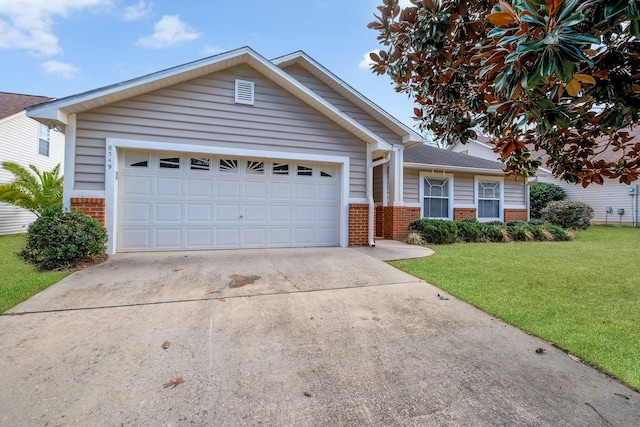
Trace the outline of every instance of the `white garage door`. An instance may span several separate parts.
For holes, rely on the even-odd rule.
[[[190,250],[216,248],[330,246],[339,246],[340,190],[339,165],[331,164],[196,154],[159,153],[135,151],[125,151],[121,157],[118,179],[118,204],[117,251],[169,250]]]

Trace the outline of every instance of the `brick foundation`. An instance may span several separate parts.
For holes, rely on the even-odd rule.
[[[95,219],[100,222],[104,227],[105,223],[105,199],[101,198],[70,198],[71,209],[78,210],[86,215]]]
[[[349,246],[368,246],[368,222],[369,204],[350,204],[349,207],[348,229],[349,237],[348,242]]]
[[[476,208],[455,208],[453,209],[454,213],[454,221],[460,221],[471,218],[476,218]]]
[[[527,210],[525,209],[504,209],[504,222],[506,223],[514,221],[521,221],[526,222],[527,220]]]
[[[390,206],[385,206],[383,209],[383,236],[385,239],[398,240],[403,240],[408,236],[409,232],[408,225],[414,220],[420,218],[420,207],[414,207]]]
[[[375,236],[382,237],[384,236],[384,207],[382,206],[376,206],[375,211]]]

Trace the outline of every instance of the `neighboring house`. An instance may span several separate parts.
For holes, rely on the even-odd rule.
[[[605,179],[604,185],[592,184],[585,188],[578,184],[572,184],[553,177],[549,169],[541,167],[537,174],[537,181],[556,184],[565,190],[568,200],[577,200],[589,204],[594,210],[594,218],[593,223],[600,224],[611,224],[631,226],[638,226],[638,183],[633,183],[629,185],[620,183],[616,180]],[[475,140],[467,144],[457,144],[451,147],[451,151],[467,154],[497,161],[498,155],[493,151],[491,146],[482,141]],[[609,150],[601,154],[600,158],[610,161],[616,159],[616,153]],[[633,133],[640,141],[640,131],[635,128]]]
[[[64,135],[26,116],[25,108],[50,101],[52,98],[0,92],[0,163],[7,161],[14,162],[26,167],[33,165],[44,171],[52,170],[56,165],[64,163]],[[28,211],[5,203],[0,203],[0,235],[25,233],[29,224],[35,219],[35,215]],[[5,183],[11,181],[15,176],[0,167],[0,182]]]
[[[54,101],[29,109],[27,114],[46,125],[60,127],[66,134],[66,171],[64,203],[103,221],[109,234],[108,253],[130,251],[187,250],[220,248],[326,246],[359,246],[375,243],[374,168],[384,180],[386,200],[378,199],[384,211],[384,226],[379,234],[396,238],[406,237],[408,223],[420,215],[419,171],[402,161],[405,150],[422,145],[422,137],[370,101],[305,54],[298,52],[269,61],[246,47],[131,80]],[[474,172],[464,170],[459,181],[461,185]],[[482,174],[499,179],[500,172],[487,172]]]

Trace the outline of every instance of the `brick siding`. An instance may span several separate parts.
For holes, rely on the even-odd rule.
[[[86,215],[95,219],[100,222],[104,227],[105,223],[105,199],[101,198],[71,198],[71,208],[80,211]]]
[[[505,223],[513,221],[521,221],[526,222],[527,220],[527,210],[525,209],[504,209],[504,221]]]
[[[383,236],[385,239],[402,240],[408,236],[409,232],[408,225],[414,220],[420,218],[420,207],[414,207],[390,206],[384,206],[383,211],[384,218],[383,221],[384,225]]]
[[[461,221],[465,219],[472,218],[476,218],[476,208],[454,208],[454,221]]]
[[[384,236],[384,207],[382,206],[376,206],[375,211],[375,236],[382,237]]]
[[[348,221],[349,225],[348,231],[349,235],[349,246],[368,246],[368,224],[369,204],[349,204],[349,217]]]

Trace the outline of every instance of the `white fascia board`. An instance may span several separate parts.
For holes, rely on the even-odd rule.
[[[404,168],[409,169],[414,169],[428,171],[434,170],[435,171],[453,172],[470,173],[481,173],[487,175],[504,176],[504,171],[498,170],[478,168],[462,167],[441,165],[404,162]]]
[[[422,137],[410,128],[363,95],[316,61],[304,52],[298,51],[272,60],[271,62],[278,66],[284,66],[297,63],[317,77],[319,75],[332,82],[330,86],[365,111],[369,108],[375,113],[374,117],[383,123],[397,134],[402,137],[403,144],[412,143],[422,143]]]

